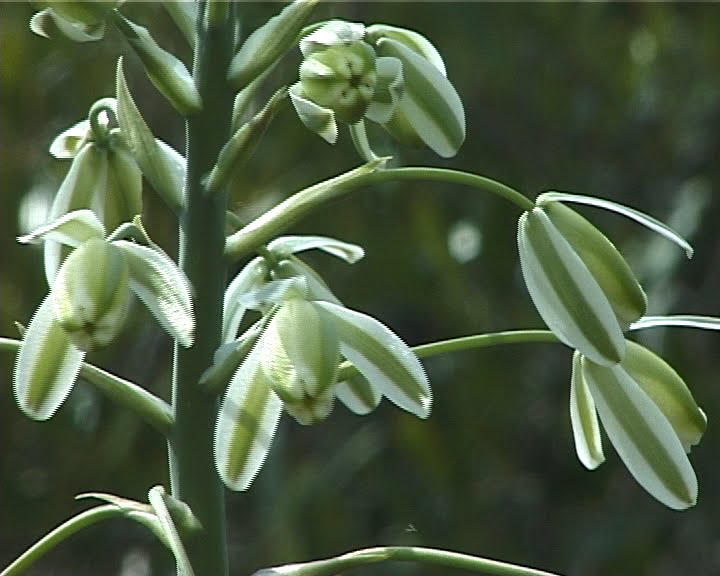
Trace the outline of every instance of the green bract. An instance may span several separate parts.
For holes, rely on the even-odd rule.
[[[103,223],[89,210],[74,211],[18,240],[24,242],[51,241],[75,248],[60,268],[51,285],[51,292],[35,313],[25,333],[14,371],[14,392],[21,409],[33,419],[44,420],[50,418],[67,396],[76,379],[86,352],[109,344],[122,329],[131,294],[135,294],[146,305],[166,331],[184,347],[192,346],[194,336],[194,319],[189,287],[182,273],[171,259],[156,246],[141,246],[124,240],[106,241]]]
[[[644,314],[646,306],[645,295],[625,261],[609,240],[587,221],[568,208],[556,203],[547,203],[521,215],[518,227],[518,245],[523,277],[534,304],[546,324],[564,343],[580,351],[583,355],[599,364],[612,365],[621,361],[625,351],[623,331]]]
[[[702,437],[706,424],[706,416],[697,405],[684,382],[664,360],[642,346],[628,341],[625,358],[620,364],[610,367],[598,365],[576,352],[573,361],[573,373],[571,387],[571,418],[578,457],[587,468],[594,469],[604,460],[598,423],[598,415],[614,447],[633,476],[649,493],[670,508],[683,509],[695,504],[697,497],[697,480],[686,453]]]
[[[279,238],[268,245],[267,256],[253,259],[231,284],[225,298],[226,338],[237,331],[239,313],[249,308],[264,310],[267,314],[264,325],[255,325],[233,343],[222,346],[208,379],[233,372],[218,419],[215,437],[215,458],[221,477],[231,489],[246,490],[265,459],[271,439],[283,408],[302,424],[311,424],[324,419],[330,413],[336,396],[353,412],[364,414],[375,408],[383,395],[400,407],[422,418],[429,416],[431,401],[430,387],[422,367],[415,355],[397,336],[375,319],[343,307],[316,273],[294,255],[301,250],[318,248],[353,263],[364,254],[359,247],[329,238],[293,236]],[[341,355],[353,363],[344,368],[342,380],[337,382]],[[246,356],[247,342],[255,340],[255,347]],[[268,281],[268,270],[271,277],[281,279]],[[236,368],[228,366],[234,360]]]

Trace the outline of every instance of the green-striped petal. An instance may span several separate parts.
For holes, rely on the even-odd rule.
[[[396,335],[384,325],[370,316],[327,302],[318,301],[314,304],[324,310],[333,318],[340,340],[340,350],[343,356],[350,361],[375,389],[401,408],[422,418],[428,418],[431,409],[432,397],[429,382],[421,363],[407,345]]]
[[[570,396],[570,415],[576,452],[580,461],[587,469],[592,470],[604,462],[605,458],[602,447],[602,443],[597,413],[594,401],[582,374],[580,353],[576,351],[573,356]]]
[[[622,360],[625,350],[625,342],[620,325],[612,308],[601,288],[581,259],[541,209],[536,208],[521,215],[518,228],[518,244],[521,267],[526,285],[537,310],[547,325],[560,340],[595,362],[605,365],[616,364]]]
[[[247,490],[260,469],[266,458],[282,412],[282,401],[271,389],[268,379],[260,368],[258,348],[254,348],[235,374],[231,381],[219,411],[214,440],[214,454],[216,466],[223,482],[232,490]]]
[[[582,372],[594,399],[601,420],[610,440],[628,469],[644,489],[661,502],[672,509],[685,509],[696,504],[698,490],[697,479],[683,447],[675,431],[661,410],[622,366],[605,367],[584,358],[580,361]]]
[[[288,259],[284,260],[274,267],[272,274],[274,279],[287,279],[295,277],[299,277],[303,279],[307,288],[308,299],[315,300],[322,300],[341,305],[340,300],[335,296],[319,274],[311,267],[295,256],[290,256]]]
[[[623,330],[627,329],[631,323],[636,321],[644,315],[647,309],[647,297],[624,258],[607,237],[578,213],[558,202],[551,202],[542,205],[543,211],[581,259],[600,286],[614,311]]]
[[[348,263],[352,264],[363,258],[365,253],[363,248],[358,245],[345,242],[333,238],[321,236],[282,236],[270,242],[267,246],[268,250],[279,258],[286,258],[292,254],[313,249],[318,249],[343,260]]]
[[[42,226],[32,232],[17,239],[21,243],[37,243],[43,241],[51,241],[71,247],[75,247],[92,238],[105,238],[105,228],[94,212],[88,209],[82,209],[70,212],[48,224]]]
[[[195,324],[193,308],[188,281],[172,259],[158,249],[151,248],[123,240],[111,242],[123,251],[128,263],[130,275],[130,288],[147,307],[164,329],[185,348],[193,345]]]
[[[422,35],[416,31],[384,24],[374,24],[366,27],[366,33],[368,41],[374,44],[381,38],[390,38],[403,44],[423,57],[431,63],[443,76],[447,76],[444,63],[440,54],[433,44]]]
[[[291,101],[301,122],[309,129],[319,135],[330,144],[334,144],[337,140],[338,134],[337,124],[335,118],[335,114],[331,109],[322,107],[305,97],[300,83],[296,83],[288,89]]]
[[[465,138],[465,115],[462,103],[454,87],[432,63],[403,44],[390,38],[380,38],[378,42],[378,55],[383,56],[392,56],[401,60],[403,68],[404,94],[398,105],[398,108],[425,144],[441,157],[452,157],[457,153]]]
[[[26,415],[35,420],[48,420],[65,400],[77,379],[85,353],[74,346],[70,339],[57,322],[54,316],[52,299],[48,296],[36,311],[24,335],[23,342],[16,360],[13,378],[13,389],[16,400],[20,408]]]
[[[654,402],[671,424],[686,452],[699,442],[706,428],[707,419],[703,411],[699,408],[685,382],[670,365],[653,352],[635,342],[627,341],[627,351],[621,366]]]
[[[364,415],[374,410],[379,404],[383,396],[378,389],[374,388],[362,374],[356,372],[355,374],[340,382],[335,387],[335,393],[337,398],[352,412],[359,415]]]

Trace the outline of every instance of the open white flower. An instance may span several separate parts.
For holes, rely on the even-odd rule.
[[[189,286],[184,276],[171,259],[155,245],[144,246],[125,240],[106,240],[104,226],[91,210],[74,211],[26,236],[19,238],[20,242],[52,241],[74,248],[59,270],[52,283],[50,293],[39,306],[25,332],[15,366],[13,384],[15,396],[22,411],[34,420],[45,420],[51,417],[64,401],[75,383],[86,352],[108,345],[122,329],[131,296],[136,295],[148,308],[165,330],[183,346],[191,347],[194,337],[194,318]]]
[[[706,424],[706,418],[682,379],[663,359],[636,343],[627,340],[624,360],[616,366],[601,366],[575,351],[571,384],[570,413],[577,454],[583,465],[592,471],[604,461],[598,418],[603,425],[611,442],[632,475],[651,495],[670,508],[684,509],[695,504],[698,490],[697,480],[686,453],[701,440]]]

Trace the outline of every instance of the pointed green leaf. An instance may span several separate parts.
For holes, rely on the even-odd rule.
[[[171,147],[162,141],[155,139],[136,106],[128,89],[125,79],[122,66],[122,58],[119,58],[117,68],[117,118],[122,135],[144,176],[155,190],[174,211],[178,211],[183,203],[182,197],[183,183],[185,175],[185,159]]]
[[[363,375],[356,371],[355,373],[335,386],[335,393],[337,398],[352,412],[359,415],[364,415],[374,410],[380,403],[382,396],[379,390],[373,387]]]
[[[408,121],[426,145],[442,157],[452,157],[457,153],[465,138],[465,115],[462,103],[453,85],[427,60],[405,45],[390,38],[380,38],[378,42],[379,55],[395,57],[401,59],[404,81],[404,94],[398,106]]]
[[[601,420],[611,442],[630,472],[645,490],[668,507],[679,510],[688,508],[696,503],[698,490],[697,479],[681,443],[671,425],[662,412],[622,366],[604,367],[583,357],[581,364],[584,379],[587,383],[595,402]]]
[[[189,284],[183,273],[172,260],[162,251],[122,240],[111,243],[124,251],[129,266],[130,276],[130,288],[148,308],[163,328],[185,348],[193,346],[195,323]]]
[[[602,447],[602,442],[596,408],[594,401],[586,383],[583,378],[581,367],[581,354],[576,351],[573,356],[570,398],[570,414],[576,452],[580,461],[587,469],[592,470],[604,462],[605,458]]]
[[[674,429],[686,452],[690,452],[691,447],[699,442],[706,428],[707,419],[703,411],[699,408],[686,384],[673,368],[653,352],[635,342],[627,341],[627,352],[621,366],[646,393],[663,413]]]
[[[292,103],[301,122],[309,129],[319,135],[330,144],[334,144],[337,140],[338,130],[334,112],[328,108],[324,108],[316,104],[304,96],[300,83],[295,83],[289,90]]]
[[[447,76],[445,65],[440,54],[433,44],[422,35],[416,31],[384,24],[373,24],[366,28],[367,39],[373,44],[377,43],[380,38],[390,38],[405,45],[430,62],[443,76]]]
[[[35,420],[46,420],[53,416],[68,395],[77,379],[85,354],[75,347],[54,318],[52,299],[48,296],[36,311],[26,331],[21,348],[16,360],[13,378],[13,392],[20,408],[26,415]]]
[[[679,246],[684,249],[688,258],[692,258],[694,250],[690,244],[676,232],[667,225],[648,215],[630,207],[605,199],[589,196],[573,194],[561,192],[546,192],[539,195],[536,200],[536,204],[539,206],[549,202],[571,202],[593,206],[615,212],[625,216],[643,225],[675,243]]]
[[[345,242],[333,238],[321,236],[282,236],[270,242],[267,246],[268,250],[279,258],[286,258],[292,254],[313,249],[318,249],[343,260],[351,265],[363,258],[365,253],[363,248],[358,245]]]
[[[256,257],[247,264],[232,280],[225,291],[223,310],[223,342],[229,342],[234,340],[248,306],[240,301],[242,296],[262,286],[266,281],[268,273],[268,267],[264,258]]]
[[[396,335],[384,325],[370,316],[327,302],[317,301],[315,305],[324,310],[333,318],[340,340],[340,348],[342,355],[355,365],[358,370],[373,387],[401,408],[422,418],[428,418],[431,409],[432,395],[427,377],[421,363],[407,345]]]
[[[43,241],[53,241],[71,247],[75,247],[92,238],[97,238],[101,239],[105,237],[105,229],[95,213],[87,209],[83,209],[70,212],[55,220],[35,230],[31,233],[17,238],[19,243],[39,243]]]
[[[264,372],[260,369],[258,348],[254,348],[232,378],[219,411],[214,440],[214,453],[215,461],[220,477],[228,488],[242,491],[247,490],[260,469],[266,458],[281,415],[283,406],[281,400],[272,390]]]
[[[274,65],[285,52],[294,46],[300,33],[308,19],[318,0],[296,0],[284,8],[280,13],[273,17],[247,37],[240,49],[231,62],[228,72],[228,79],[239,89],[243,88],[259,76],[268,68]]]
[[[587,267],[593,277],[599,284],[614,311],[623,330],[627,329],[631,323],[642,317],[647,308],[647,297],[624,258],[604,234],[576,212],[558,202],[544,203],[542,209],[559,232],[568,242]]]
[[[548,326],[560,340],[599,364],[610,365],[620,362],[624,354],[625,342],[620,325],[604,293],[586,266],[541,209],[536,208],[521,215],[518,228],[518,243],[521,267],[526,286],[538,312]]]
[[[138,25],[114,11],[114,21],[142,62],[148,77],[158,90],[172,105],[181,115],[188,116],[197,113],[202,110],[202,101],[192,76],[183,62],[173,54],[161,48],[154,39],[147,28]]]
[[[187,41],[190,47],[194,49],[196,41],[196,28],[198,5],[194,2],[190,2],[186,0],[163,0],[163,5]]]

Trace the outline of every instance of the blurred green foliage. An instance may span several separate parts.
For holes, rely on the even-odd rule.
[[[567,574],[704,575],[720,573],[720,468],[716,464],[720,435],[714,423],[720,410],[718,335],[681,330],[657,330],[638,336],[677,367],[710,417],[708,432],[692,456],[701,486],[697,508],[683,513],[670,512],[640,489],[608,445],[608,462],[591,474],[575,458],[568,414],[570,351],[560,346],[538,345],[464,353],[426,361],[436,397],[432,417],[424,423],[386,404],[369,418],[358,418],[339,406],[325,424],[305,429],[285,417],[268,461],[249,493],[228,495],[231,563],[234,574],[247,574],[260,567],[330,555],[370,544],[412,544],[443,547],[537,566]],[[397,149],[380,134],[382,151],[394,154],[399,163],[452,166],[497,178],[532,196],[549,188],[603,196],[633,205],[673,224],[696,245],[696,258],[689,263],[675,246],[616,216],[582,209],[627,255],[650,296],[650,313],[718,313],[720,300],[720,205],[716,191],[720,186],[720,4],[514,4],[397,2],[322,4],[315,15],[400,25],[419,30],[439,47],[468,114],[468,139],[456,159],[440,160],[429,151]],[[521,281],[515,243],[516,208],[493,197],[436,184],[401,183],[357,192],[299,223],[292,232],[330,235],[365,246],[367,258],[351,268],[321,255],[311,260],[345,304],[379,317],[410,343],[501,329],[541,326]],[[46,153],[54,136],[84,116],[93,100],[113,94],[116,57],[129,52],[116,33],[91,46],[41,39],[28,31],[31,7],[21,3],[0,4],[0,179],[3,199],[0,214],[0,333],[14,336],[14,320],[26,323],[46,291],[39,250],[18,246],[13,238],[44,219],[44,208],[69,166]],[[165,442],[130,414],[119,411],[88,385],[79,385],[54,419],[44,425],[28,421],[17,411],[11,392],[12,357],[0,356],[0,535],[0,564],[4,565],[37,538],[81,508],[72,495],[102,490],[142,500],[152,484],[167,484]],[[288,106],[274,122],[234,194],[233,209],[245,220],[300,188],[359,163],[346,132],[334,148],[304,129]],[[150,574],[171,570],[170,556],[141,526],[114,520],[72,538],[30,571],[34,574]],[[119,343],[92,360],[167,397],[171,345],[140,306]],[[134,96],[154,132],[182,150],[183,125],[147,80],[133,56],[125,66]],[[160,5],[131,2],[123,9],[187,62],[190,52]],[[148,192],[144,219],[155,240],[175,254],[175,224],[161,203]],[[278,9],[274,3],[241,3],[244,29],[249,31]],[[300,54],[292,54],[270,80],[264,94],[295,79]],[[405,565],[373,567],[373,574],[437,574],[437,570]]]

